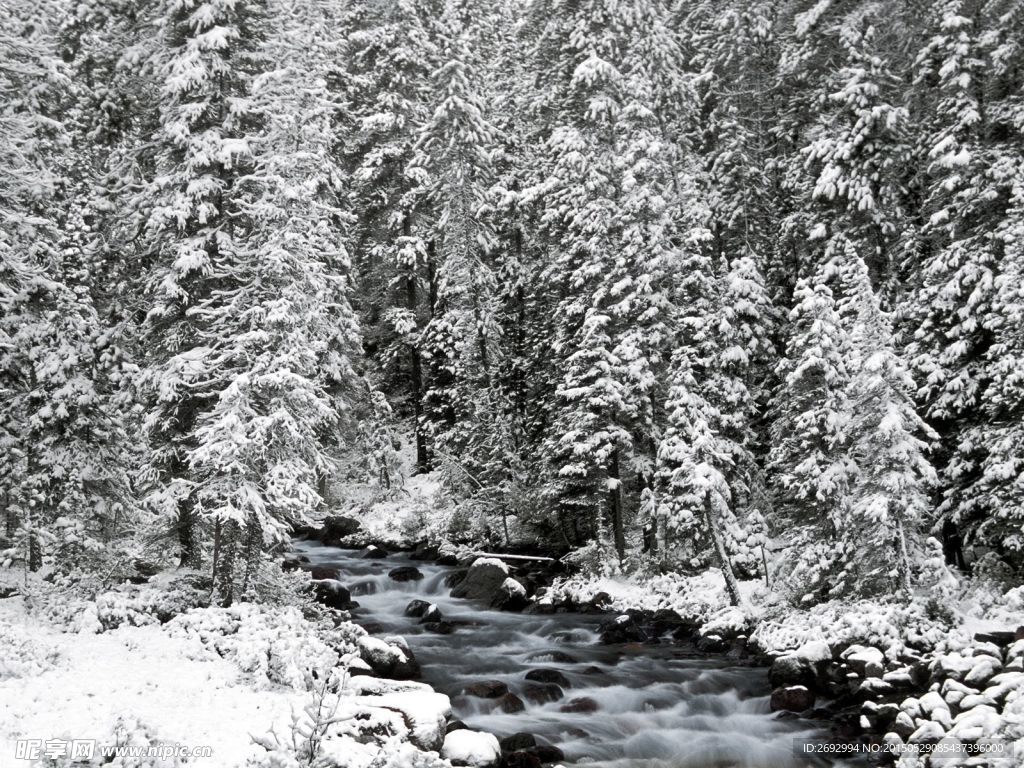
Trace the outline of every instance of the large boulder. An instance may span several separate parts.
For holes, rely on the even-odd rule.
[[[407,680],[420,676],[420,667],[407,643],[401,637],[388,637],[381,639],[370,636],[360,637],[359,644],[360,658],[380,677],[396,680]]]
[[[399,582],[419,581],[424,578],[423,573],[417,568],[413,566],[400,566],[389,571],[388,575],[390,579]]]
[[[617,644],[640,643],[648,641],[648,635],[638,623],[634,617],[627,614],[623,614],[603,621],[599,627],[600,639],[601,644]]]
[[[447,728],[447,719],[451,713],[450,701],[448,697],[435,691],[425,684],[405,681],[399,682],[363,677],[350,679],[349,685],[358,694],[357,703],[362,707],[394,712],[400,715],[407,729],[410,742],[419,749],[433,751],[441,750]]]
[[[595,712],[599,709],[599,705],[593,698],[587,697],[578,697],[570,700],[560,708],[560,711],[566,713],[591,713]]]
[[[361,527],[360,522],[353,518],[341,515],[334,515],[326,517],[317,536],[323,545],[337,547],[342,545],[342,540],[358,532]]]
[[[491,601],[491,607],[506,611],[521,611],[528,605],[528,601],[526,588],[519,582],[509,576],[501,584]]]
[[[419,599],[414,599],[408,603],[404,611],[405,616],[413,618],[422,618],[425,613],[432,607],[432,604],[426,601]]]
[[[351,596],[349,591],[345,586],[335,579],[321,579],[312,581],[313,593],[317,601],[328,607],[343,610],[349,609],[351,605]]]
[[[384,559],[388,557],[388,553],[381,547],[374,545],[370,545],[358,553],[357,557],[361,559]]]
[[[340,576],[340,572],[339,568],[331,566],[313,566],[310,570],[310,577],[315,580],[336,579]]]
[[[495,706],[495,710],[508,714],[514,714],[522,711],[526,708],[524,702],[514,693],[508,692],[494,700]]]
[[[560,671],[556,669],[546,668],[539,668],[528,671],[524,678],[529,681],[541,683],[551,683],[556,684],[564,688],[571,687],[571,684],[567,677]]]
[[[816,678],[815,665],[808,659],[796,654],[791,654],[778,657],[773,661],[769,670],[769,681],[773,688],[796,686],[814,687]]]
[[[466,766],[470,768],[488,768],[499,763],[501,756],[501,750],[497,738],[492,734],[465,729],[460,729],[447,734],[441,750],[441,757],[446,759],[456,766]]]
[[[513,752],[528,749],[537,745],[536,739],[532,734],[524,732],[519,732],[503,738],[499,742],[501,748],[503,752]]]
[[[556,684],[550,683],[531,683],[524,686],[522,691],[525,698],[529,701],[535,704],[544,704],[560,700],[564,697],[564,693],[561,687]]]
[[[508,686],[503,682],[496,680],[488,680],[472,683],[467,685],[463,688],[462,693],[467,696],[490,699],[496,699],[508,693]]]
[[[814,693],[801,685],[796,685],[777,688],[771,692],[770,709],[774,712],[781,711],[802,712],[813,707],[815,699]]]
[[[493,558],[477,558],[466,573],[465,577],[451,591],[452,597],[480,600],[491,602],[499,595],[505,582],[509,577],[509,568],[504,562]]]

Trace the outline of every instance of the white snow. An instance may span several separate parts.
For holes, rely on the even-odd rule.
[[[464,729],[460,729],[448,734],[445,739],[441,755],[456,765],[469,766],[473,768],[483,768],[494,764],[499,760],[501,752],[497,738],[491,734]]]

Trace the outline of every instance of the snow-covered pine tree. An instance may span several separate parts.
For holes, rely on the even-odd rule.
[[[691,234],[696,216],[682,209],[685,175],[679,127],[691,107],[676,40],[667,30],[667,10],[659,1],[623,3],[534,3],[535,55],[545,120],[537,171],[540,176],[533,193],[543,208],[542,222],[551,253],[550,282],[561,290],[555,344],[556,361],[562,373],[547,451],[556,473],[551,495],[561,517],[576,537],[593,538],[598,517],[606,515],[612,544],[621,560],[626,551],[627,517],[633,516],[641,488],[650,482],[654,456],[656,404],[664,401],[657,389],[671,335],[668,324],[680,250]]]
[[[345,84],[349,109],[343,128],[345,164],[353,186],[346,207],[357,215],[350,238],[353,262],[367,308],[362,318],[368,353],[379,360],[401,415],[413,416],[416,444],[416,468],[426,472],[432,467],[423,409],[426,384],[420,343],[422,330],[430,320],[433,301],[435,260],[428,222],[420,221],[426,172],[413,163],[418,128],[428,120],[433,76],[440,62],[433,27],[444,11],[442,0],[390,0],[386,2],[355,4],[343,25],[347,32]]]
[[[712,561],[721,569],[732,605],[740,605],[741,598],[727,543],[729,529],[735,522],[732,491],[727,477],[734,469],[734,446],[721,438],[714,426],[721,421],[721,413],[701,396],[688,352],[684,348],[673,356],[671,386],[666,404],[667,425],[658,449],[659,516],[667,541],[682,540],[693,562]]]
[[[832,583],[832,575],[845,558],[839,534],[845,530],[850,487],[856,470],[847,454],[850,410],[846,400],[850,377],[848,359],[852,349],[849,335],[839,316],[824,270],[818,269],[812,277],[799,280],[794,296],[795,305],[789,316],[791,333],[784,359],[777,365],[780,382],[774,399],[773,444],[767,467],[775,489],[778,526],[788,532],[787,541],[797,554],[786,576],[789,588],[797,590],[797,597],[807,600],[827,593]]]
[[[895,350],[891,320],[883,311],[863,260],[854,257],[844,263],[842,277],[846,296],[839,312],[850,320],[851,360],[854,369],[847,388],[849,456],[858,470],[850,491],[848,529],[839,531],[849,557],[834,589],[837,593],[888,594],[912,588],[912,570],[923,545],[922,531],[931,507],[929,493],[937,477],[927,457],[928,441],[936,436],[917,414],[911,397],[916,387],[907,367]]]
[[[51,29],[32,21],[38,5],[14,4],[0,21],[0,260],[0,478],[1,539],[5,541],[3,561],[19,560],[35,571],[48,561],[61,571],[87,564],[83,561],[105,556],[104,547],[123,529],[134,509],[127,476],[130,466],[122,412],[112,397],[111,370],[117,363],[105,354],[101,325],[85,293],[75,291],[59,279],[62,272],[56,191],[61,181],[54,172],[66,147],[64,128],[58,117],[67,97],[67,81],[57,63]]]
[[[1020,448],[1013,448],[1012,427],[1015,411],[1006,373],[1013,366],[1007,333],[1013,324],[1015,299],[1006,293],[1007,280],[1001,273],[1015,274],[1014,230],[1019,226],[1019,157],[1024,150],[1024,135],[1020,120],[1020,93],[1024,79],[1016,63],[1020,54],[1024,15],[1016,2],[996,2],[983,5],[952,0],[934,5],[925,19],[930,36],[918,56],[914,85],[922,100],[922,130],[919,154],[926,169],[919,250],[915,271],[916,291],[908,300],[906,313],[918,322],[910,351],[926,415],[941,437],[937,461],[942,479],[941,515],[959,524],[966,535],[1000,548],[1007,531],[1004,515],[1021,509],[1013,493]]]
[[[152,502],[174,517],[183,564],[196,564],[212,531],[214,576],[220,600],[229,602],[250,585],[264,547],[286,536],[289,526],[320,503],[319,484],[329,467],[323,443],[335,431],[354,377],[350,361],[359,344],[357,325],[348,302],[347,258],[340,246],[337,179],[331,160],[334,111],[320,69],[301,70],[313,75],[311,87],[296,89],[297,70],[273,70],[271,54],[297,58],[295,49],[271,46],[266,8],[261,3],[167,1],[162,19],[158,69],[162,78],[156,178],[150,179],[134,206],[143,215],[139,247],[149,270],[145,288],[152,305],[142,328],[149,358],[139,384],[147,406],[145,425],[152,452]]]

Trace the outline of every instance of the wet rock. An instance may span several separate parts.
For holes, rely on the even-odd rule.
[[[302,564],[296,557],[287,557],[282,560],[281,569],[286,572],[291,572],[299,570]]]
[[[384,630],[383,626],[380,622],[367,621],[356,621],[357,625],[363,628],[368,634],[381,634]],[[357,603],[353,603],[353,605],[357,605]]]
[[[348,610],[351,605],[351,596],[347,588],[335,579],[325,579],[312,581],[313,592],[315,599],[323,605],[340,610]]]
[[[471,696],[481,698],[496,699],[508,693],[508,686],[503,682],[495,680],[488,680],[470,684],[464,687],[462,691],[463,695]]]
[[[602,612],[611,609],[612,600],[611,596],[606,592],[598,592],[586,605],[585,607],[590,609],[594,612]]]
[[[534,684],[528,684],[523,687],[523,696],[529,701],[536,704],[544,704],[560,700],[564,697],[564,693],[561,687],[556,684],[550,683],[536,683]]]
[[[552,745],[537,745],[526,750],[526,751],[537,756],[541,763],[554,763],[563,761],[565,758],[563,751],[557,747]]]
[[[304,555],[298,555],[296,559],[301,563],[306,564],[310,563],[310,559],[308,556]]]
[[[547,668],[539,668],[528,671],[525,676],[525,679],[533,682],[546,683],[553,683],[565,688],[572,687],[567,677],[559,670]]]
[[[647,634],[637,622],[635,618],[627,614],[623,614],[602,622],[599,627],[600,637],[600,643],[608,645],[614,644],[643,643],[649,639]]]
[[[809,709],[814,706],[815,696],[806,686],[799,685],[790,686],[777,688],[771,692],[770,707],[772,712],[783,710],[795,712],[801,712]]]
[[[549,650],[535,653],[527,657],[527,661],[534,662],[545,662],[571,664],[578,663],[577,659],[569,654],[559,650]]]
[[[495,699],[496,709],[508,714],[512,714],[520,712],[525,709],[525,703],[516,695],[510,692]]]
[[[814,686],[816,677],[813,663],[807,659],[794,654],[777,657],[772,663],[769,672],[769,681],[773,688],[792,686],[804,686],[809,688]]]
[[[468,573],[468,569],[461,568],[450,571],[445,577],[444,583],[447,588],[454,588],[463,582]]]
[[[501,764],[502,768],[539,768],[542,764],[538,756],[527,751],[516,751],[504,755]]]
[[[413,566],[401,566],[391,570],[388,574],[389,578],[397,582],[421,581],[424,577],[421,571],[417,568]]]
[[[571,727],[566,729],[565,734],[570,737],[580,739],[589,738],[590,734],[586,731],[580,728],[576,727]]]
[[[421,616],[421,623],[437,623],[443,620],[443,614],[437,605],[431,603]]]
[[[560,707],[560,711],[564,713],[591,713],[596,712],[599,708],[598,703],[593,699],[589,697],[577,697],[570,700],[565,704]]]
[[[441,554],[436,558],[435,562],[439,565],[451,567],[457,566],[459,563],[458,559],[455,555],[449,554]]]
[[[440,554],[438,546],[422,543],[417,545],[413,552],[409,555],[410,559],[417,561],[429,561],[436,560]]]
[[[446,729],[446,734],[458,730],[465,730],[469,728],[463,721],[459,720],[452,720],[447,724]]]
[[[340,573],[339,568],[327,566],[314,566],[310,571],[310,577],[315,580],[338,579]]]
[[[490,604],[492,608],[507,611],[520,611],[528,605],[527,591],[523,585],[515,579],[508,577],[501,584],[492,599]]]
[[[445,635],[453,634],[456,630],[456,626],[454,623],[446,621],[438,621],[436,622],[427,622],[423,623],[424,629],[433,633]]]
[[[360,658],[369,665],[379,677],[395,680],[408,680],[418,677],[420,673],[420,667],[407,643],[401,637],[387,637],[382,639],[368,636],[359,639],[359,646]]]
[[[433,607],[433,604],[423,600],[415,599],[408,603],[404,611],[404,616],[415,618],[422,618],[429,608]]]
[[[697,650],[707,653],[722,653],[728,650],[731,644],[730,641],[717,634],[701,635],[696,643]]]
[[[384,559],[388,557],[388,553],[382,548],[376,545],[370,545],[358,553],[355,557],[362,559]]]
[[[527,749],[536,746],[536,739],[532,734],[524,732],[519,732],[506,737],[499,740],[499,744],[503,752],[514,752]]]
[[[360,530],[361,526],[360,522],[353,518],[341,515],[335,515],[326,517],[316,537],[326,546],[340,546],[343,539],[356,533]]]
[[[493,558],[478,558],[469,568],[464,578],[451,591],[452,597],[480,600],[491,602],[497,598],[505,581],[509,578],[509,570],[507,565],[501,561]]]

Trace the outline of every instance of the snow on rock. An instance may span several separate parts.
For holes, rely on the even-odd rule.
[[[492,607],[500,608],[506,610],[520,610],[527,605],[527,590],[522,584],[513,578],[507,576],[501,584],[491,602]]]
[[[448,696],[434,691],[425,685],[423,689],[395,690],[372,695],[361,695],[357,701],[361,707],[379,708],[400,713],[409,729],[409,738],[412,743],[423,750],[436,751],[441,748],[444,738],[447,717],[451,714],[451,706]]]
[[[935,743],[942,739],[945,734],[943,727],[939,724],[933,721],[924,721],[910,736],[908,740],[912,744],[931,743]]]
[[[419,665],[408,646],[402,638],[394,637],[389,637],[381,639],[367,635],[359,638],[359,650],[360,658],[371,667],[375,674],[388,678],[399,679],[407,679],[418,676],[420,671]]]
[[[473,768],[483,768],[497,764],[501,756],[501,752],[498,740],[493,734],[464,729],[460,729],[446,735],[441,752],[441,756],[451,761],[454,766],[469,766]]]
[[[802,645],[795,651],[794,655],[802,660],[813,664],[824,661],[828,661],[832,659],[832,653],[828,643],[823,640],[812,640]]]
[[[499,559],[482,557],[475,560],[470,567],[462,581],[454,587],[451,593],[453,597],[491,601],[495,599],[499,594],[503,584],[509,576],[509,567]]]
[[[967,674],[974,666],[977,661],[969,657],[965,657],[958,653],[945,654],[937,658],[935,664],[944,676],[958,680],[963,680]]]
[[[884,670],[885,655],[879,649],[872,647],[865,647],[854,645],[844,651],[841,656],[855,671],[867,677],[881,677]]]
[[[1001,670],[1002,664],[997,660],[986,655],[978,656],[976,662],[971,668],[969,672],[964,676],[963,680],[967,685],[974,686],[982,686],[990,680],[995,674]]]

